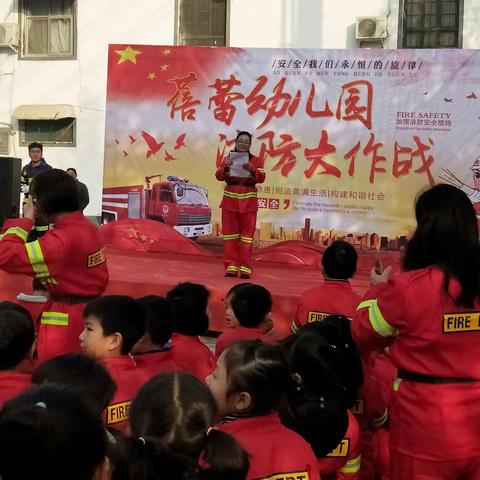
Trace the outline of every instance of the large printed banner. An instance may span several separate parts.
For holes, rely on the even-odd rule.
[[[128,216],[149,215],[149,205],[128,205],[126,192],[145,189],[147,177],[161,175],[150,182],[163,182],[163,212],[168,213],[175,203],[188,205],[193,219],[196,208],[210,204],[212,215],[212,235],[221,234],[219,205],[222,195],[222,184],[215,179],[215,170],[231,148],[238,130],[247,130],[253,133],[252,152],[265,160],[266,180],[258,189],[259,212],[257,237],[261,240],[310,239],[320,243],[327,238],[349,235],[354,244],[400,249],[414,224],[412,204],[416,195],[425,186],[444,181],[461,186],[475,203],[480,201],[480,170],[478,137],[480,125],[480,52],[470,50],[356,50],[258,49],[125,45],[111,45],[109,49],[104,184],[104,210],[119,218],[118,198]],[[175,177],[188,178],[192,191],[189,197],[184,187],[167,196],[168,184],[176,181]]]

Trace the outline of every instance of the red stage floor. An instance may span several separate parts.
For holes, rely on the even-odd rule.
[[[232,286],[241,280],[225,278],[222,259],[218,257],[212,257],[146,252],[108,248],[108,262],[110,273],[110,282],[105,294],[125,294],[137,297],[150,294],[164,295],[170,288],[180,282],[189,281],[204,284],[211,292],[211,330],[222,330],[224,323],[225,295]],[[319,268],[306,266],[295,266],[276,263],[257,262],[251,282],[261,284],[270,290],[274,303],[272,315],[276,332],[280,338],[288,335],[291,321],[295,312],[297,299],[302,292],[317,285],[322,282],[322,275]],[[31,292],[31,280],[27,277],[17,275],[12,276],[0,271],[0,290],[2,299],[13,300],[20,291]],[[369,284],[369,272],[372,266],[372,256],[368,252],[359,256],[358,271],[352,282],[354,289],[359,293],[365,292]],[[398,266],[398,252],[383,254],[384,265],[394,264]]]

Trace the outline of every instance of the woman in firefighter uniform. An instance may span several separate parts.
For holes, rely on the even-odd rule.
[[[249,278],[252,273],[250,259],[252,250],[258,206],[257,201],[257,190],[254,184],[265,182],[265,173],[262,160],[250,153],[250,149],[252,137],[250,133],[243,131],[236,136],[234,152],[249,152],[249,161],[242,167],[250,174],[245,177],[230,176],[231,161],[227,156],[216,172],[216,178],[220,181],[225,181],[224,195],[220,206],[222,210],[222,227],[224,250],[225,276],[230,277],[236,277],[239,273],[242,279]]]
[[[32,183],[30,196],[24,210],[24,218],[7,220],[0,241],[0,268],[9,273],[35,276],[49,290],[49,300],[45,305],[38,321],[38,339],[37,350],[39,362],[66,352],[79,351],[79,335],[83,329],[83,312],[86,302],[104,292],[108,282],[108,272],[103,244],[96,226],[84,217],[79,208],[76,181],[63,170],[53,169],[36,175]],[[27,238],[33,226],[35,219],[40,217],[47,220],[55,226],[37,241],[26,243]]]
[[[480,363],[477,356],[480,339],[480,250],[475,210],[465,193],[450,185],[436,185],[419,196],[415,208],[417,228],[407,247],[403,263],[404,271],[390,277],[390,267],[382,274],[371,273],[372,287],[359,306],[352,325],[353,337],[361,349],[372,350],[388,346],[393,363],[398,369],[392,392],[390,448],[391,452],[391,480],[467,480],[480,479]]]

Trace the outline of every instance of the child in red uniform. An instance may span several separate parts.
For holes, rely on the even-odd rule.
[[[131,438],[121,440],[119,447],[119,457],[115,464],[112,480],[154,480],[163,479],[174,480],[213,479],[244,480],[248,467],[248,456],[231,436],[216,429],[212,428],[217,412],[215,401],[208,388],[194,376],[180,372],[168,372],[156,376],[143,386],[132,404],[130,419]]]
[[[357,265],[357,254],[354,247],[347,242],[338,240],[332,243],[325,251],[322,257],[324,281],[322,285],[306,291],[300,296],[296,314],[291,326],[292,333],[296,332],[300,327],[308,323],[322,320],[331,314],[342,314],[352,319],[360,300],[360,296],[353,292],[349,279],[354,275]]]
[[[167,297],[173,308],[175,316],[175,332],[172,337],[171,357],[178,370],[196,375],[203,382],[206,376],[214,370],[215,364],[213,354],[198,336],[207,334],[209,324],[209,319],[207,311],[208,305],[209,291],[202,285],[186,282],[178,285],[167,293]]]
[[[316,458],[307,442],[298,434],[282,425],[276,409],[282,401],[290,382],[290,378],[283,354],[278,346],[267,345],[258,340],[248,340],[233,344],[220,355],[215,371],[207,377],[207,382],[217,402],[222,419],[218,428],[234,436],[250,456],[250,466],[247,479],[272,478],[286,478],[315,480],[319,478]]]
[[[174,323],[174,315],[173,310],[169,302],[164,298],[154,295],[138,298],[137,301],[143,307],[146,318],[146,331],[144,336],[136,343],[131,352],[134,356],[138,368],[144,373],[147,379],[167,371],[174,371],[178,370],[172,359],[171,348],[171,337],[173,333]]]
[[[93,359],[82,354],[76,353],[70,353],[55,357],[45,362],[34,371],[32,375],[32,385],[55,384],[65,386],[78,397],[86,401],[92,409],[99,416],[105,416],[108,405],[112,402],[116,389],[115,383],[105,367]]]
[[[228,293],[226,299],[227,304],[226,315],[227,320],[231,324],[238,323],[235,327],[226,331],[220,335],[216,343],[215,356],[216,360],[226,348],[237,341],[259,339],[267,343],[274,343],[273,338],[265,334],[266,328],[265,324],[269,319],[272,306],[272,299],[269,291],[262,286],[251,284],[240,284],[232,288]]]
[[[107,480],[109,476],[109,461],[107,457],[107,440],[101,420],[81,398],[64,388],[56,385],[48,385],[32,389],[9,401],[0,412],[0,477],[4,480],[44,479],[53,480]]]
[[[351,322],[344,316],[331,316],[320,322],[316,322],[305,326],[285,341],[282,346],[286,356],[290,372],[297,384],[296,389],[290,391],[285,404],[280,411],[282,422],[302,435],[311,445],[318,458],[318,464],[322,478],[352,479],[358,479],[361,460],[360,449],[359,426],[354,416],[348,409],[353,407],[358,389],[362,383],[362,369],[360,357],[351,338],[349,327]]]
[[[32,358],[35,340],[34,324],[27,310],[18,305],[6,301],[0,303],[0,407],[8,400],[29,388],[30,384],[30,375],[26,372],[31,372],[32,362]]]
[[[82,351],[94,359],[101,361],[108,371],[116,384],[117,390],[111,404],[107,407],[106,423],[108,427],[112,427],[122,431],[126,431],[130,403],[147,378],[136,366],[134,359],[129,354],[132,348],[145,333],[145,319],[142,307],[132,298],[125,296],[112,296],[101,297],[87,304],[85,311],[85,327],[80,337]]]
[[[24,218],[8,220],[4,226],[3,236],[0,236],[0,268],[10,273],[29,275],[38,279],[49,292],[49,299],[43,307],[38,326],[37,354],[39,362],[63,353],[80,350],[78,337],[83,327],[83,311],[86,303],[94,297],[101,295],[104,291],[108,282],[108,273],[104,245],[97,227],[80,212],[75,179],[62,170],[52,169],[37,174],[32,183],[28,202],[24,209]],[[46,224],[53,223],[54,227],[38,240],[26,243],[27,238],[36,219],[43,219]]]

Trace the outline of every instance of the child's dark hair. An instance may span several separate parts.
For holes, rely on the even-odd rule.
[[[285,354],[290,373],[296,380],[295,388],[290,390],[285,401],[279,409],[281,421],[284,425],[300,434],[309,442],[317,457],[325,456],[339,444],[348,427],[348,409],[354,404],[357,391],[363,380],[360,358],[351,338],[349,320],[343,316],[329,316],[323,321],[309,324],[285,340],[281,346]]]
[[[29,151],[34,148],[39,148],[43,153],[43,145],[41,143],[37,142],[33,142],[28,145],[28,149]]]
[[[284,352],[289,352],[286,356],[290,372],[299,374],[302,379],[302,385],[312,394],[336,400],[343,404],[345,408],[352,408],[355,402],[357,393],[363,382],[363,375],[361,358],[351,335],[350,320],[342,315],[330,315],[320,322],[315,322],[305,325],[295,334],[285,340],[283,347]]]
[[[233,437],[212,427],[216,419],[217,409],[215,401],[208,387],[195,377],[185,373],[169,372],[156,376],[143,386],[132,403],[130,413],[131,438],[120,441],[119,455],[111,480],[181,480],[192,478],[214,480],[228,479],[239,480],[244,479],[248,470],[248,457]],[[199,466],[199,459],[204,466]]]
[[[228,292],[227,297],[229,299],[231,307],[240,324],[245,327],[256,327],[260,325],[272,308],[272,298],[270,293],[267,289],[260,285],[250,284],[245,284],[232,289]]]
[[[105,367],[89,357],[78,353],[68,353],[53,358],[43,363],[35,370],[32,376],[32,385],[53,384],[62,385],[66,387],[76,395],[84,399],[99,416],[112,401],[116,390],[116,385]]]
[[[358,255],[354,247],[346,241],[338,240],[332,243],[324,252],[322,259],[322,264],[325,274],[331,279],[335,279],[346,280],[352,277],[356,271]]]
[[[91,316],[98,320],[102,327],[104,336],[120,333],[122,337],[121,355],[128,354],[145,333],[145,317],[143,309],[141,305],[131,297],[118,295],[111,295],[97,298],[87,304],[84,313],[85,318]]]
[[[91,480],[105,458],[107,450],[107,441],[104,426],[99,416],[95,414],[81,398],[63,387],[55,385],[47,385],[32,389],[6,403],[0,413],[0,475],[3,480],[20,480],[34,478],[40,478],[52,480]]]
[[[27,355],[32,348],[35,338],[35,333],[33,321],[28,311],[22,306],[6,301],[0,303],[0,370],[10,370],[15,368]]]
[[[204,335],[208,331],[209,325],[209,319],[207,314],[208,300],[210,295],[208,289],[202,285],[193,283],[186,282],[179,284],[167,293],[167,299],[171,304],[173,308],[175,316],[175,331],[183,335],[192,336]]]
[[[73,212],[80,209],[78,197],[78,193],[76,180],[62,169],[49,169],[39,173],[33,178],[31,186],[31,194],[36,201],[41,215],[45,217],[55,214],[65,212]]]
[[[223,353],[227,379],[227,396],[239,392],[248,392],[251,398],[251,402],[248,412],[258,415],[266,414],[278,407],[291,383],[287,366],[283,353],[278,346],[264,344],[259,340],[245,340],[233,344]]]
[[[174,324],[175,318],[172,306],[171,306],[169,301],[162,297],[154,295],[150,295],[137,299],[144,310],[146,322],[146,333],[148,333],[152,342],[159,346],[164,346],[170,339],[174,330]]]

